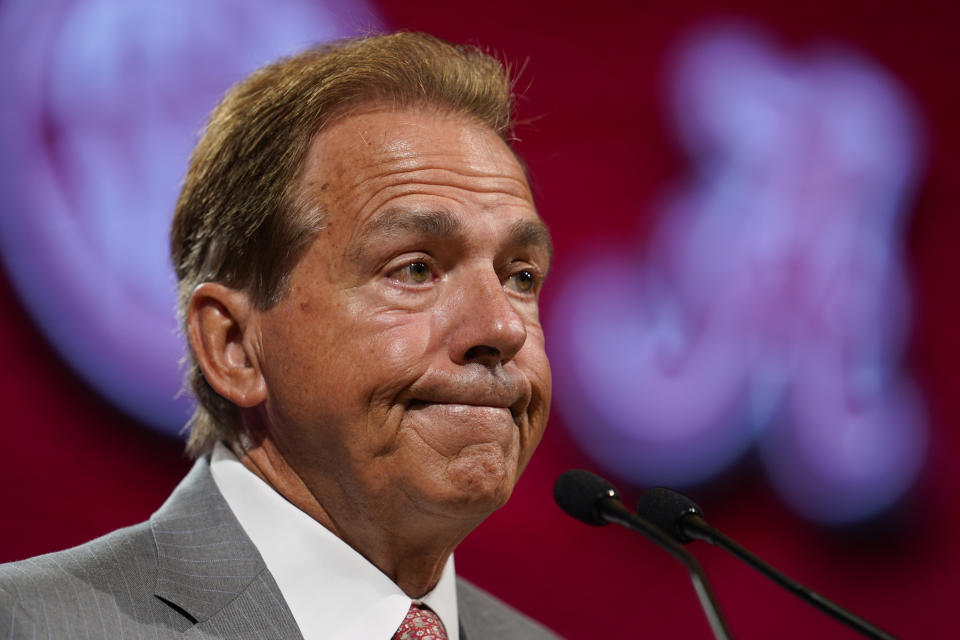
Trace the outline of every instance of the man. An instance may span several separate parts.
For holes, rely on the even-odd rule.
[[[454,576],[452,551],[486,516],[505,503],[544,431],[550,399],[550,376],[538,314],[538,294],[552,257],[549,236],[535,209],[523,169],[510,148],[511,87],[499,63],[472,48],[454,47],[424,34],[394,34],[312,50],[260,70],[233,89],[217,107],[191,161],[172,228],[172,255],[180,286],[180,305],[191,350],[191,383],[198,399],[187,449],[199,458],[191,473],[150,521],[69,550],[0,568],[3,608],[0,636],[343,638],[551,638],[553,634]]]

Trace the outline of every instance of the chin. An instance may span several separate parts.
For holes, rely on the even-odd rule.
[[[504,457],[502,450],[494,446],[489,449],[479,448],[463,454],[449,464],[446,470],[446,479],[450,492],[450,503],[465,514],[476,514],[484,517],[505,504],[510,497],[517,478],[517,462]]]

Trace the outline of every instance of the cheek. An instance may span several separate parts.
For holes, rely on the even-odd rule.
[[[371,342],[377,344],[378,355],[390,369],[401,370],[415,366],[429,350],[430,340],[429,328],[417,322],[408,322],[372,335]]]
[[[338,401],[343,399],[343,391],[354,375],[350,360],[344,357],[344,353],[352,353],[356,360],[366,360],[364,353],[351,343],[355,334],[353,317],[349,310],[336,304],[335,296],[300,288],[269,312],[263,323],[261,332],[263,367],[270,395],[277,410],[293,414],[289,417],[314,420],[326,417],[315,415],[327,405],[335,411]]]
[[[548,406],[550,401],[552,381],[549,361],[545,349],[544,337],[541,329],[537,327],[532,330],[528,329],[528,336],[523,348],[517,356],[517,363],[530,381],[535,396]]]
[[[390,407],[396,396],[423,375],[428,366],[431,349],[431,333],[429,320],[421,314],[370,314],[365,317],[359,317],[356,323],[329,348],[335,351],[344,393],[359,397],[375,406]]]
[[[269,403],[268,408],[275,423],[299,428],[330,419],[337,408],[336,403],[343,398],[335,392],[341,381],[329,372],[336,370],[338,364],[329,360],[329,351],[308,336],[298,337],[291,332],[264,338],[264,349],[267,355],[264,367],[264,376],[267,384]],[[322,406],[316,402],[317,397],[328,399]]]
[[[527,432],[522,434],[521,447],[521,464],[525,466],[538,444],[545,430],[548,419],[551,400],[552,384],[550,365],[544,349],[541,335],[532,343],[528,342],[517,358],[517,363],[524,372],[531,386],[531,402],[527,411],[529,421]]]

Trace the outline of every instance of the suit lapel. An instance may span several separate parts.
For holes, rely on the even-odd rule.
[[[243,530],[214,483],[207,459],[200,459],[162,507],[151,518],[150,522],[158,556],[158,567],[155,594],[197,622],[187,633],[186,638],[241,637],[301,638],[298,628],[262,558]]]

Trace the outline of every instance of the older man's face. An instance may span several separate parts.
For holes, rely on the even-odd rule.
[[[289,296],[262,316],[262,367],[269,395],[264,408],[271,435],[281,452],[320,501],[338,500],[371,514],[415,510],[452,518],[482,518],[505,502],[543,434],[550,400],[550,375],[538,313],[539,290],[551,259],[549,237],[535,210],[525,176],[516,159],[495,133],[462,117],[419,111],[370,110],[345,117],[320,133],[311,144],[300,186],[318,199],[326,213],[326,225],[291,275]],[[326,505],[334,512],[345,505]]]

